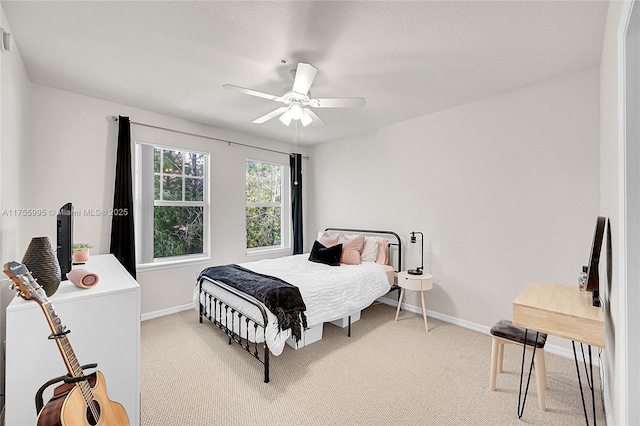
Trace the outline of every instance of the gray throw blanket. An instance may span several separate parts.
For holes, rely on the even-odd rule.
[[[199,280],[204,276],[224,283],[254,297],[265,305],[278,319],[279,331],[291,329],[291,333],[296,342],[300,340],[303,330],[307,328],[307,321],[304,312],[306,308],[298,287],[292,285],[278,278],[257,273],[235,264],[224,265],[206,268],[200,273]]]

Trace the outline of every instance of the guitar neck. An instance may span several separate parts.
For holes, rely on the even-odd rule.
[[[69,332],[63,324],[58,316],[52,303],[51,302],[47,302],[41,305],[40,305],[44,313],[52,333],[51,338],[55,341],[62,356],[70,376],[75,377],[79,377],[83,376],[83,372],[80,366],[80,364],[67,337]]]

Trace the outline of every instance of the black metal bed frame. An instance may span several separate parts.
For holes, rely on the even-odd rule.
[[[203,276],[198,280],[199,308],[199,322],[203,323],[203,318],[206,318],[228,336],[228,344],[235,342],[264,366],[264,382],[269,383],[269,349],[266,340],[266,327],[268,320],[265,306],[255,298],[222,282]],[[258,309],[262,317],[261,319],[256,319],[201,287],[204,280],[231,294],[240,298],[254,306]],[[402,271],[402,246],[400,237],[397,233],[390,231],[383,231],[340,228],[326,228],[325,231],[330,232],[335,231],[376,235],[392,235],[397,242],[388,242],[389,247],[397,247],[397,270],[394,266],[395,272]],[[258,329],[261,328],[266,341],[261,344],[264,348],[261,356],[258,343],[249,341],[249,331],[251,326],[254,331],[254,337],[258,335]],[[351,337],[351,316],[348,316],[348,336]],[[389,292],[400,289],[395,282],[390,288]],[[241,336],[243,320],[245,324],[245,337]],[[229,327],[229,312],[231,312],[231,324]],[[235,329],[236,319],[238,324],[238,330]]]

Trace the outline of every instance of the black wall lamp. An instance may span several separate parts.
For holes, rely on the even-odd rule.
[[[416,231],[412,232],[411,233],[410,243],[416,243],[416,234],[420,234],[421,238],[421,266],[416,269],[411,270],[411,269],[407,271],[409,274],[414,275],[421,275],[423,274],[424,256],[424,251],[423,249],[424,245],[423,240],[423,236],[422,232]]]

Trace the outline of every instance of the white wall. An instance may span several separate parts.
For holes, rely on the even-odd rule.
[[[405,269],[419,265],[419,245],[408,244],[410,230],[425,233],[425,270],[434,275],[434,288],[426,294],[428,310],[489,327],[499,319],[512,317],[512,300],[526,284],[536,279],[575,285],[582,266],[587,263],[594,228],[599,209],[599,69],[591,69],[383,128],[368,134],[316,146],[310,151],[312,164],[307,195],[311,216],[306,229],[306,245],[311,244],[318,229],[333,226],[394,230],[405,238]],[[408,302],[419,307],[417,294]],[[553,344],[568,345],[556,339]]]
[[[73,202],[75,210],[94,209],[108,209],[112,207],[118,124],[111,119],[112,115],[130,116],[133,121],[289,152],[293,151],[290,146],[180,119],[43,86],[32,85],[32,133],[29,143],[31,173],[26,176],[25,190],[31,195],[23,207],[57,211],[66,202]],[[191,303],[192,292],[198,272],[206,265],[246,261],[244,188],[245,182],[245,158],[289,164],[287,155],[233,145],[207,139],[132,125],[132,141],[137,140],[194,149],[211,153],[211,187],[212,259],[188,266],[151,271],[140,271],[137,277],[142,289],[142,314],[174,308]],[[74,241],[87,241],[94,245],[92,253],[109,253],[111,221],[109,217],[83,216],[74,216]],[[31,219],[18,244],[20,252],[24,251],[31,237],[45,235],[55,241],[55,215]]]
[[[0,215],[0,265],[12,260],[21,260],[21,253],[17,249],[17,243],[21,234],[22,218],[11,215],[4,214],[12,203],[30,196],[24,192],[22,176],[32,173],[25,148],[28,132],[28,126],[30,83],[16,44],[12,42],[11,52],[0,52]],[[0,287],[0,394],[4,394],[4,364],[5,308],[15,295],[4,283]],[[8,32],[12,31],[5,17],[4,11],[0,6],[0,26]],[[0,396],[0,411],[4,404],[4,398]]]
[[[626,240],[624,224],[625,218],[625,184],[622,178],[625,168],[625,132],[621,126],[625,111],[622,105],[623,71],[622,36],[630,14],[631,2],[610,1],[609,6],[601,59],[601,128],[600,155],[601,177],[601,213],[610,218],[612,237],[613,261],[612,280],[605,305],[607,354],[605,368],[606,376],[610,378],[605,384],[609,398],[608,406],[612,407],[611,420],[612,424],[640,424],[640,408],[637,403],[640,398],[640,380],[638,376],[640,356],[638,349],[640,342],[637,332],[638,281],[627,281],[625,275],[627,267],[638,268],[637,258],[625,258],[624,253]],[[637,20],[632,26],[632,38],[638,43],[639,37]],[[634,80],[636,91],[639,79],[636,72],[626,78]],[[635,52],[635,66],[638,64],[637,44],[630,48]],[[637,227],[639,217],[626,217]],[[637,126],[636,112],[631,112],[633,123]],[[636,105],[639,99],[636,93]]]

